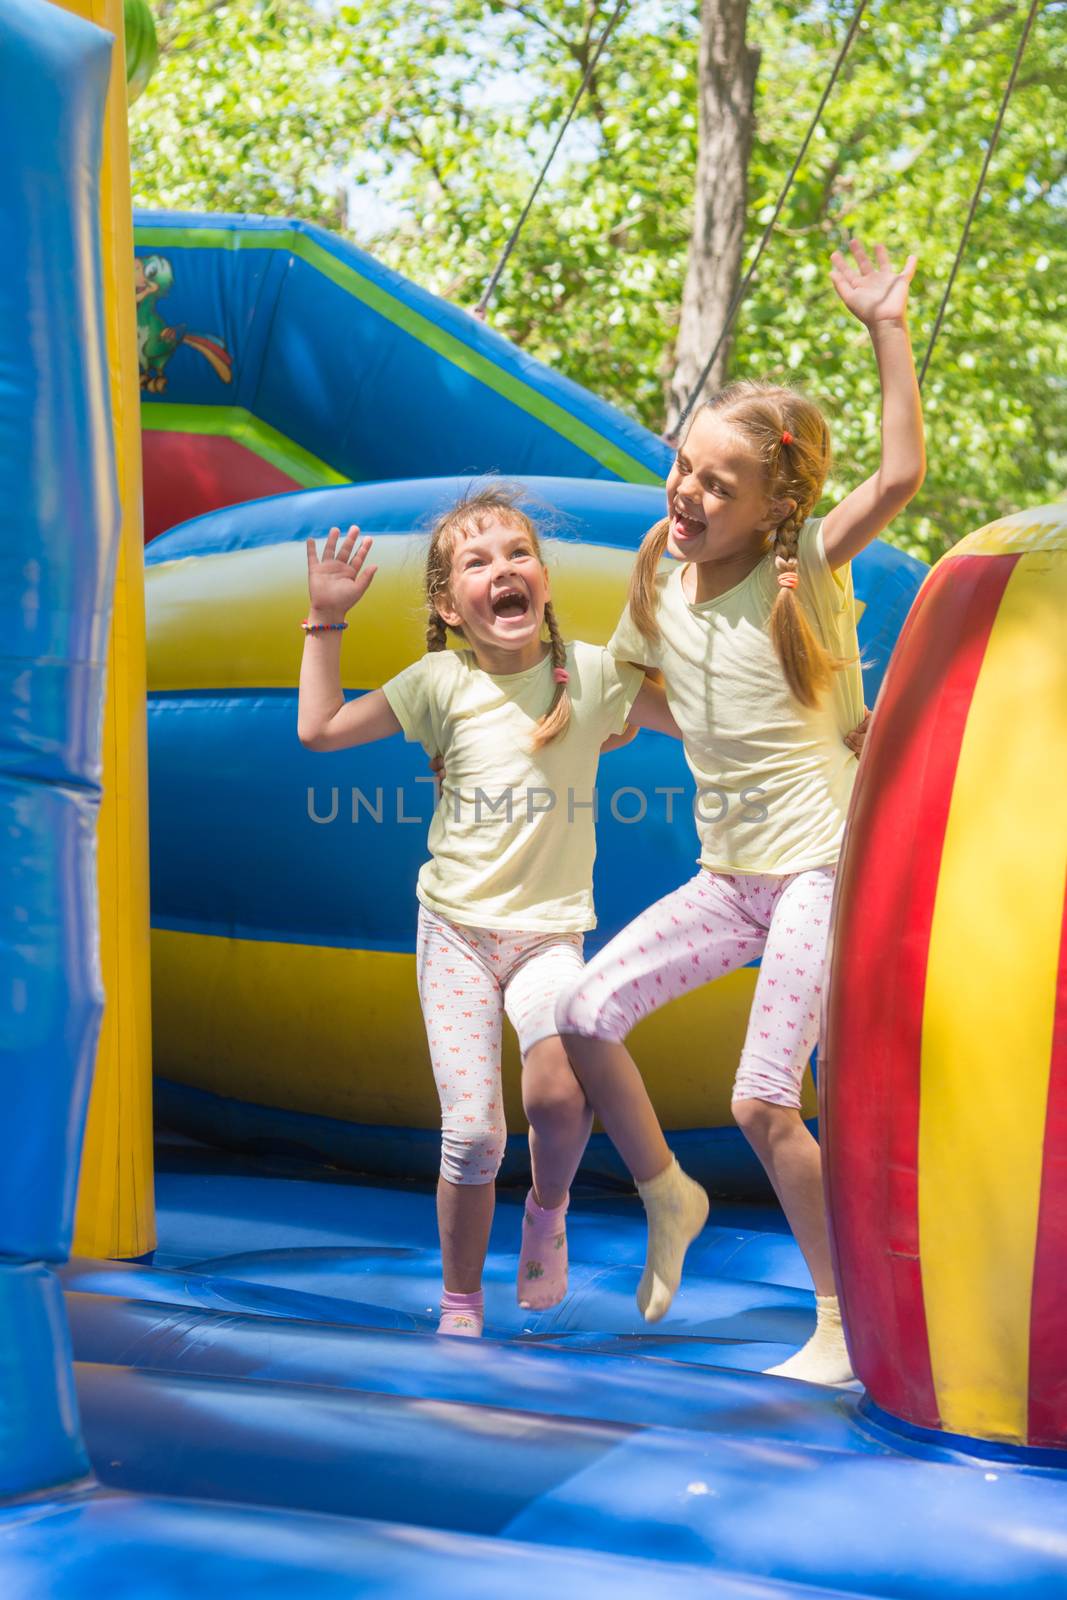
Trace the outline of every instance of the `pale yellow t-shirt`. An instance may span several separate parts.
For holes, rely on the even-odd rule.
[[[831,572],[825,556],[821,518],[805,522],[798,541],[799,597],[818,637],[834,657],[854,662],[835,674],[833,686],[817,709],[803,708],[790,693],[768,632],[769,618],[778,590],[772,553],[739,584],[714,600],[690,605],[682,590],[683,563],[674,563],[657,576],[660,641],[648,642],[638,631],[627,608],[608,646],[616,657],[662,670],[670,707],[683,733],[685,754],[697,786],[696,816],[703,866],[719,872],[789,874],[837,861],[858,760],[841,741],[863,715],[863,692],[850,564]]]
[[[568,731],[533,754],[528,747],[537,722],[549,707],[555,688],[550,657],[523,673],[495,677],[479,669],[472,651],[447,650],[426,655],[382,687],[407,739],[444,758],[447,777],[427,836],[432,858],[420,869],[416,894],[423,905],[460,925],[513,931],[582,932],[595,926],[592,891],[595,838],[593,799],[600,746],[607,737],[623,730],[628,712],[644,680],[642,673],[599,647],[577,641],[566,648],[572,713]]]

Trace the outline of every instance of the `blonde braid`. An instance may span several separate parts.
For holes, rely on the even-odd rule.
[[[567,682],[556,682],[554,695],[549,708],[539,720],[531,744],[531,751],[535,753],[557,737],[565,733],[570,721],[572,708]],[[551,601],[545,604],[544,621],[548,629],[553,669],[566,669],[567,658],[565,642],[560,631]]]
[[[429,543],[425,576],[425,594],[428,610],[426,632],[426,646],[429,653],[441,652],[447,648],[449,629],[437,607],[437,598],[448,595],[451,561],[451,536],[450,520],[448,516],[438,519]]]
[[[769,500],[789,500],[795,508],[774,530],[772,544],[778,589],[769,621],[769,633],[791,694],[805,707],[814,708],[831,685],[835,673],[851,663],[831,656],[813,629],[796,590],[799,573],[798,547],[801,530],[821,497],[831,461],[830,428],[818,407],[803,395],[779,385],[743,380],[728,387],[706,405],[746,440],[763,472],[765,490]]]
[[[815,708],[832,681],[836,664],[815,635],[793,587],[780,585],[770,618],[770,636],[791,692],[803,706]],[[773,546],[776,572],[779,576],[798,573],[798,549],[799,535],[811,507],[798,505],[775,530]]]
[[[447,626],[435,607],[431,603],[426,630],[426,644],[428,652],[439,652],[447,648]]]

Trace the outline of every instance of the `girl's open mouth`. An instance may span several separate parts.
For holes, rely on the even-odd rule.
[[[684,538],[696,538],[704,533],[706,525],[702,520],[686,516],[676,509],[672,514],[671,522],[672,530],[677,537]]]
[[[529,611],[529,600],[521,591],[511,590],[502,592],[493,598],[491,602],[491,607],[495,615],[503,617],[522,617]]]

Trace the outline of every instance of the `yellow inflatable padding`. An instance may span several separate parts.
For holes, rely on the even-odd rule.
[[[105,1003],[81,1157],[74,1240],[74,1251],[85,1255],[135,1257],[155,1246],[151,1105],[151,1036],[148,963],[149,929],[144,613],[140,414],[133,275],[133,246],[128,149],[123,0],[57,0],[62,8],[112,33],[114,40],[105,122],[100,190],[100,240],[115,463],[122,510],[121,536],[108,649],[107,687],[102,744],[103,796],[97,830],[100,954]]]
[[[979,555],[1032,554],[1044,551],[1061,551],[1067,548],[1067,500],[1019,512],[990,523],[966,536],[947,552],[941,561],[948,562],[965,555]]]
[[[147,568],[146,593],[150,640],[148,690],[154,691],[232,688],[293,688],[298,684],[303,638],[299,623],[307,615],[307,564],[304,544],[293,543],[187,558]],[[349,614],[350,627],[342,656],[343,687],[359,691],[379,687],[425,651],[426,609],[422,591],[426,536],[393,534],[376,539],[370,559],[379,569],[363,600]],[[551,593],[563,636],[603,644],[611,637],[625,604],[633,552],[546,539],[543,546],[550,575]]]
[[[918,1210],[924,1304],[931,1368],[942,1427],[951,1432],[1026,1444],[1029,1430],[1032,1287],[1042,1204],[1042,1173],[1060,1157],[1049,1094],[1057,1014],[1067,852],[1067,656],[1063,622],[1067,609],[1067,516],[1060,510],[1058,536],[1050,519],[1032,531],[1011,572],[989,636],[967,716],[944,834],[925,976],[919,1125]],[[1025,514],[993,526],[1009,536],[1025,523]]]
[[[157,1032],[156,1067],[162,1076],[240,1101],[366,1124],[432,1129],[441,1123],[418,1000],[414,955],[228,939],[158,930],[153,932],[153,1003]],[[636,1027],[629,1040],[663,1124],[669,1129],[731,1126],[730,1095],[744,1039],[757,973],[747,967],[672,1003]],[[519,1060],[514,1034],[505,1028],[503,1063],[507,1123],[510,1133],[526,1130],[519,1090]],[[815,1115],[815,1097],[809,1074],[805,1084],[804,1115]],[[348,1015],[348,1027],[338,1030],[338,1015]]]

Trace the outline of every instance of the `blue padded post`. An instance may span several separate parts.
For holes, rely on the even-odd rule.
[[[64,1260],[70,1247],[79,1155],[102,1005],[97,946],[95,832],[100,793],[100,742],[108,623],[119,527],[108,392],[98,235],[99,177],[112,40],[109,34],[40,0],[6,0],[0,39],[0,148],[5,154],[0,217],[0,663],[0,1075],[6,1101],[0,1125],[0,1496],[23,1494],[82,1475],[87,1470],[73,1394],[68,1331],[56,1282],[43,1263]]]

